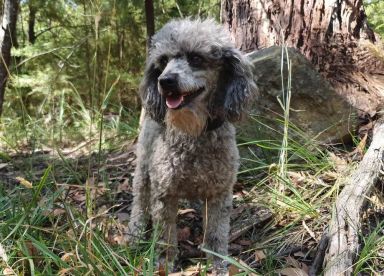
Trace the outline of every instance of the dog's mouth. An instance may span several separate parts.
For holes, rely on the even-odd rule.
[[[193,92],[189,92],[184,94],[176,93],[170,93],[165,97],[166,99],[166,104],[168,108],[173,109],[179,109],[183,107],[189,103],[204,91],[204,87],[202,87]]]

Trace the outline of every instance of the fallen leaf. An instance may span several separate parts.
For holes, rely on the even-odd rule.
[[[75,255],[73,253],[67,252],[69,253],[65,253],[61,258],[62,261],[67,262],[68,262],[74,259]]]
[[[288,265],[292,266],[292,267],[301,269],[301,266],[299,261],[294,258],[290,256],[286,257],[285,258],[285,259]]]
[[[20,184],[29,189],[32,189],[33,187],[32,183],[22,177],[16,177],[16,180],[19,181]]]
[[[55,209],[54,209],[52,214],[53,214],[54,217],[57,217],[66,213],[66,210],[62,208],[57,208]]]
[[[308,275],[309,273],[309,267],[304,263],[300,263],[301,265],[301,269],[307,273]]]
[[[182,210],[178,210],[178,215],[184,215],[188,213],[196,213],[196,210],[194,209],[180,209]]]
[[[201,269],[202,271],[201,267],[202,267],[200,263],[199,263],[196,265],[190,266],[182,272],[182,275],[185,276],[197,276],[201,275]],[[207,275],[211,275],[209,274],[207,273]]]
[[[300,257],[304,258],[306,255],[305,256],[304,252],[300,251],[296,252],[293,254],[295,257]]]
[[[120,234],[116,234],[112,236],[107,237],[109,238],[108,239],[111,244],[118,245],[122,245],[126,243],[126,238],[125,240],[124,235]]]
[[[58,272],[58,275],[61,276],[72,275],[71,270],[72,272],[73,268],[64,268],[62,269]]]
[[[7,267],[3,269],[2,274],[3,275],[16,275],[16,274],[11,268]]]
[[[363,153],[366,145],[368,134],[367,132],[359,143],[357,147],[356,148],[356,149],[360,154],[364,154]]]
[[[329,152],[329,158],[330,160],[333,164],[333,166],[336,172],[341,173],[342,173],[348,170],[348,165],[347,161],[339,157],[333,153],[331,152]]]
[[[158,272],[159,276],[166,276],[167,274],[164,266],[160,264],[158,270]]]
[[[250,240],[241,239],[237,241],[237,243],[243,246],[250,246],[252,243],[252,241]]]
[[[266,258],[266,256],[264,252],[262,251],[264,250],[256,250],[254,254],[255,256],[255,261],[259,262],[260,261]]]
[[[306,178],[302,173],[298,172],[289,171],[287,172],[288,176],[292,179],[290,180],[297,185],[298,185],[302,184],[305,180]]]
[[[6,264],[8,261],[8,257],[6,253],[4,248],[3,247],[1,243],[0,244],[0,257]]]
[[[305,222],[305,219],[304,221],[303,219],[302,224],[304,228],[311,237],[316,241],[318,241],[316,237],[314,232],[311,230],[309,228]]]
[[[366,124],[361,126],[360,126],[358,131],[360,135],[364,133],[365,132],[371,131],[373,128],[373,122],[371,121]]]
[[[77,191],[73,193],[72,193],[70,197],[75,201],[79,203],[81,202],[85,202],[86,196],[84,192],[82,191]]]
[[[8,163],[0,163],[0,169],[2,169],[8,166]]]
[[[33,257],[35,257],[39,255],[39,251],[38,250],[32,242],[33,241],[25,241],[25,244],[28,250],[29,255]]]
[[[275,271],[278,273],[285,276],[308,276],[308,275],[304,270],[297,268],[289,267],[287,268],[282,269]]]
[[[129,179],[127,178],[125,178],[123,182],[118,185],[117,190],[118,193],[125,192],[131,192],[131,186],[129,182]]]
[[[109,191],[109,189],[105,187],[105,184],[100,182],[97,186],[96,184],[92,190],[91,190],[93,198],[96,198],[104,194],[108,191]]]
[[[228,273],[229,271],[229,276],[231,276],[236,275],[240,273],[240,269],[237,267],[233,265],[230,265],[229,269]]]

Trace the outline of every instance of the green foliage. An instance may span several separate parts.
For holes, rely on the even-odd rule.
[[[28,144],[37,147],[41,144],[59,144],[66,141],[81,140],[96,134],[100,127],[108,127],[107,135],[122,134],[130,137],[136,133],[132,130],[137,126],[137,119],[140,109],[140,102],[137,92],[145,63],[146,51],[146,31],[144,7],[144,1],[106,0],[89,1],[71,0],[45,1],[41,0],[29,0],[21,2],[17,32],[18,48],[12,49],[13,61],[11,69],[11,79],[7,89],[2,120],[4,131],[2,141],[9,147]],[[194,1],[174,0],[172,1],[154,1],[155,9],[155,25],[157,29],[173,17],[187,16],[214,17],[218,19],[220,4],[220,0],[204,0]]]
[[[369,24],[373,27],[374,31],[378,33],[383,39],[384,37],[384,1],[380,0],[364,0],[365,7],[367,16],[368,16],[368,20]]]

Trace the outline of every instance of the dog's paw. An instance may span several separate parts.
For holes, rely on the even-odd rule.
[[[124,232],[124,242],[125,244],[131,246],[129,247],[134,247],[138,245],[140,241],[143,237],[144,233],[144,231],[140,230],[142,229],[135,224],[131,223],[130,223],[127,228]]]
[[[213,269],[211,275],[214,276],[229,276],[229,271],[226,269]]]
[[[158,268],[159,275],[167,275],[171,273],[176,272],[175,269],[174,261],[170,261],[166,258],[165,257],[161,257],[157,260],[156,264],[157,270]]]
[[[217,276],[228,276],[229,274],[228,265],[230,264],[226,261],[222,260],[214,260],[213,265],[212,275]]]

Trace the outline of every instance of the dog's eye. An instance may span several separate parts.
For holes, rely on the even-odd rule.
[[[188,61],[191,65],[192,66],[197,67],[202,65],[203,61],[204,61],[202,57],[196,54],[193,54],[189,56]]]
[[[166,66],[168,62],[168,57],[166,56],[162,56],[161,58],[160,56],[159,63],[162,68],[166,67]]]

